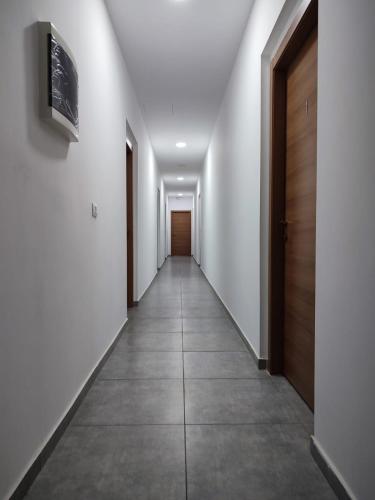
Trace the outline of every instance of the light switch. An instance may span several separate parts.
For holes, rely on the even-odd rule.
[[[98,206],[94,203],[92,203],[92,216],[93,218],[97,218],[98,216]]]

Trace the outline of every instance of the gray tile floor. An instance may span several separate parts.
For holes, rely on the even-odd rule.
[[[169,259],[137,308],[129,312],[129,321],[126,329],[65,433],[28,494],[28,500],[248,500],[334,499],[334,495],[310,455],[309,439],[313,426],[313,415],[285,379],[259,371],[227,314],[193,260],[188,258]]]

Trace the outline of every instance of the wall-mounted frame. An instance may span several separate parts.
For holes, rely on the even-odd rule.
[[[49,22],[40,22],[39,25],[41,49],[41,114],[43,119],[47,120],[65,136],[70,142],[78,142],[79,138],[78,88],[78,75],[77,66],[73,54],[64,40],[60,35],[53,24]]]

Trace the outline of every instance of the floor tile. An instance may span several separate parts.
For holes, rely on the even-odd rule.
[[[154,319],[146,318],[138,318],[136,319],[130,319],[127,324],[126,329],[126,333],[165,333],[182,332],[182,320],[177,318]]]
[[[182,306],[182,316],[185,318],[222,318],[229,317],[224,307],[217,304],[213,305],[205,305],[192,307],[188,306]]]
[[[200,307],[221,306],[222,308],[222,305],[218,299],[214,296],[209,296],[203,295],[198,297],[190,296],[185,296],[183,293],[182,300],[182,306],[185,307],[189,308]]]
[[[237,333],[234,325],[232,321],[226,318],[183,318],[183,333],[220,333],[233,332]]]
[[[182,294],[182,299],[184,303],[184,301],[201,300],[205,300],[218,301],[217,297],[210,287],[194,286],[196,287],[188,287],[183,285],[181,290]]]
[[[99,379],[169,379],[182,378],[183,374],[182,367],[182,354],[178,352],[127,352],[121,349],[121,347],[116,347],[99,374]]]
[[[243,379],[250,378],[269,378],[269,375],[263,370],[259,370],[255,364],[251,356],[248,352],[184,352],[184,374],[186,379],[213,378]]]
[[[263,379],[235,380],[226,379],[218,380],[185,380],[185,388],[186,424],[244,424],[267,423],[299,423],[298,414],[273,385],[271,381]]]
[[[184,431],[183,426],[133,426],[129,427],[72,427],[67,431],[29,493],[27,500],[165,500],[185,500],[185,480]]]
[[[180,293],[176,294],[174,293],[171,295],[165,296],[158,293],[141,300],[138,306],[133,308],[134,309],[153,307],[159,307],[166,308],[164,307],[173,308],[177,308],[181,307],[181,302],[182,304]]]
[[[310,435],[314,435],[314,414],[292,386],[285,377],[281,376],[273,376],[272,381],[274,385],[281,393],[283,398],[291,405],[298,416],[298,421],[302,423]]]
[[[199,333],[195,334],[191,333],[184,336],[183,348],[185,352],[190,351],[216,351],[239,352],[248,352],[245,345],[237,333],[228,333],[224,334],[220,333],[207,333],[201,334]]]
[[[138,307],[132,309],[131,316],[128,317],[137,318],[178,318],[182,317],[182,313],[181,304],[178,306],[172,307],[166,306],[168,307],[156,306],[144,306],[142,305]]]
[[[183,399],[183,385],[181,380],[116,380],[114,381],[97,381],[90,390],[78,411],[73,421],[74,425],[106,425],[183,424],[184,420]]]
[[[252,425],[250,426],[187,426],[187,456],[188,496],[189,500],[331,500],[336,498],[313,460],[309,451],[308,436],[301,425]]]
[[[164,304],[168,304],[168,299],[171,298],[173,299],[178,297],[179,299],[181,296],[181,289],[180,280],[178,280],[177,283],[171,282],[166,282],[162,284],[156,285],[147,293],[147,298],[157,296],[166,298]]]
[[[147,334],[141,333],[129,333],[122,336],[117,345],[118,348],[124,351],[135,352],[150,351],[155,352],[159,351],[162,352],[166,351],[177,352],[182,352],[182,334],[178,333]]]

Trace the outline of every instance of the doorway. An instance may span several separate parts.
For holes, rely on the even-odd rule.
[[[316,177],[317,143],[317,0],[305,3],[282,44],[272,63],[272,133],[271,156],[271,187],[270,270],[270,322],[269,369],[272,374],[282,373],[312,409],[314,408],[315,330],[315,250],[316,228]]]
[[[191,211],[171,211],[171,252],[172,256],[191,256]]]
[[[133,201],[133,161],[134,159],[133,150],[127,142],[126,147],[126,207],[127,213],[126,217],[127,225],[127,305],[129,309],[134,306],[134,224]]]
[[[160,233],[161,227],[160,229],[161,219],[160,221],[161,213],[161,208],[160,204],[161,202],[161,198],[160,189],[157,189],[157,212],[156,210],[157,216],[157,265],[158,271],[161,267],[161,240]]]
[[[202,250],[202,204],[201,193],[199,193],[198,198],[198,249],[198,254],[199,266],[201,266]]]

